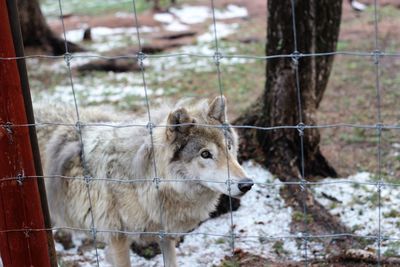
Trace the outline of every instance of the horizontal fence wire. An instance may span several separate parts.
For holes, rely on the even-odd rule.
[[[302,58],[305,57],[312,57],[337,56],[341,55],[344,56],[350,56],[369,57],[373,58],[377,56],[382,57],[400,57],[400,52],[389,52],[373,51],[369,52],[353,51],[337,51],[335,52],[309,53],[290,54],[268,55],[266,56],[231,54],[220,52],[220,57],[222,64],[224,58],[231,59],[249,59],[266,60],[286,58],[290,59],[294,57]],[[84,54],[72,52],[68,54],[72,62],[76,58],[88,58],[111,59],[136,59],[144,57],[149,60],[153,59],[164,58],[190,57],[199,58],[207,58],[214,59],[215,54],[189,53],[171,53],[149,54],[143,53],[139,55],[138,54],[126,55],[110,56],[99,54]],[[21,57],[0,57],[0,60],[8,60],[31,59],[39,58],[44,59],[52,59],[56,60],[65,58],[65,55],[43,55],[38,54],[36,55],[29,55]]]
[[[158,236],[161,240],[167,236],[201,235],[227,238],[231,240],[232,254],[236,243],[246,239],[257,239],[261,238],[272,241],[282,239],[300,239],[304,245],[304,258],[306,267],[309,260],[307,255],[308,251],[307,242],[313,239],[336,238],[345,238],[349,237],[376,240],[377,246],[378,266],[380,266],[381,258],[381,241],[400,241],[400,236],[386,236],[381,233],[381,189],[387,187],[399,187],[400,183],[385,182],[382,177],[381,170],[382,161],[381,156],[381,134],[383,130],[400,130],[400,124],[385,124],[381,123],[380,106],[380,68],[379,61],[385,57],[400,58],[400,52],[387,52],[379,50],[378,33],[378,5],[376,0],[374,2],[374,45],[375,51],[330,51],[319,53],[302,53],[297,51],[294,9],[292,0],[293,30],[295,44],[293,53],[289,54],[269,55],[252,55],[223,53],[219,48],[215,15],[213,15],[215,54],[189,53],[174,53],[146,54],[141,51],[141,40],[137,12],[136,14],[135,0],[133,0],[134,16],[139,44],[139,51],[133,54],[110,56],[94,53],[72,53],[68,52],[65,27],[63,27],[64,39],[67,52],[63,55],[54,56],[41,54],[31,55],[20,57],[0,57],[0,61],[37,59],[54,60],[65,60],[69,69],[72,91],[74,91],[71,69],[69,63],[81,58],[106,59],[134,59],[141,63],[141,72],[146,100],[148,122],[144,123],[129,122],[95,123],[81,121],[79,114],[79,106],[75,98],[74,103],[77,115],[76,123],[54,122],[40,122],[32,124],[20,124],[4,123],[0,126],[12,134],[12,127],[74,127],[80,135],[82,150],[84,143],[80,132],[87,127],[133,128],[138,127],[150,128],[149,134],[152,139],[152,129],[192,125],[200,127],[206,127],[224,129],[228,128],[267,131],[290,129],[296,130],[301,133],[308,129],[318,129],[347,128],[376,130],[378,141],[377,150],[378,172],[378,179],[367,181],[335,180],[314,182],[305,180],[304,165],[304,156],[302,152],[302,179],[297,182],[253,182],[257,185],[268,187],[279,187],[285,185],[296,185],[306,188],[313,186],[338,184],[351,185],[363,185],[376,187],[379,193],[378,216],[378,235],[365,235],[350,233],[331,233],[315,235],[304,232],[299,232],[292,235],[253,235],[239,236],[235,234],[233,230],[226,234],[203,232],[168,232],[162,229],[158,232],[134,231],[125,231],[118,229],[96,229],[93,219],[91,228],[78,228],[66,226],[38,229],[28,228],[18,229],[0,230],[0,233],[22,232],[26,234],[39,231],[45,231],[68,230],[78,232],[85,232],[91,234],[96,241],[96,234],[116,233],[131,236],[143,236],[147,235]],[[225,59],[243,59],[264,60],[285,59],[297,61],[302,58],[313,57],[324,57],[328,56],[368,57],[375,66],[377,101],[377,124],[342,123],[309,125],[304,124],[300,116],[298,125],[285,125],[265,127],[250,125],[214,125],[194,123],[172,124],[152,124],[150,102],[147,92],[144,66],[142,61],[163,58],[177,58],[181,57],[200,58],[210,58],[210,64],[215,63],[217,68],[219,94],[223,94],[219,64],[223,64]],[[89,183],[97,182],[112,183],[123,185],[145,183],[152,183],[157,187],[163,183],[180,183],[195,182],[219,183],[226,184],[229,189],[231,185],[240,184],[229,179],[229,166],[227,166],[227,181],[217,181],[193,179],[165,179],[157,175],[156,162],[153,158],[154,177],[150,178],[144,177],[132,180],[128,177],[104,177],[70,176],[57,175],[4,177],[0,180],[0,184],[7,182],[15,182],[21,185],[28,179],[56,179],[77,180],[88,184],[88,193],[90,192]],[[301,86],[298,82],[298,70],[296,67],[296,89],[300,99]],[[233,227],[233,218],[232,207],[230,204],[230,223]],[[302,115],[301,101],[299,101],[299,114]],[[215,9],[213,0],[210,0],[212,11]],[[60,0],[59,8],[62,16],[62,4]],[[304,205],[304,214],[307,215],[307,210]],[[161,214],[160,220],[161,226],[163,218]],[[99,260],[97,255],[97,265],[99,265]],[[301,147],[303,152],[303,141]],[[87,166],[82,166],[87,170]],[[162,211],[162,203],[160,205]]]
[[[363,185],[381,187],[399,187],[400,183],[396,183],[370,180],[372,181],[363,181],[363,182],[347,180],[323,181],[318,181],[314,182],[305,180],[304,181],[294,182],[296,181],[286,182],[260,182],[252,181],[256,185],[270,187],[278,187],[284,185],[305,185],[314,186],[327,185],[338,184],[359,185]],[[51,179],[80,180],[83,182],[87,182],[86,177],[82,176],[74,176],[52,175],[46,176],[27,176],[9,177],[5,177],[0,180],[0,183],[11,182],[15,181],[21,184],[26,179]],[[91,177],[91,181],[96,181],[101,182],[123,184],[137,184],[144,183],[155,182],[154,178],[143,178],[133,179],[133,180],[128,177],[110,178]],[[156,181],[159,183],[174,183],[179,182],[183,183],[190,182],[203,182],[219,184],[228,184],[228,180],[224,181],[220,181],[200,179],[165,179],[161,177],[157,177],[161,180]],[[237,184],[243,184],[240,182],[236,182],[232,180],[230,182],[232,185]]]
[[[274,236],[266,235],[252,235],[240,236],[234,235],[234,238],[239,240],[242,239],[251,239],[264,238],[272,241],[282,239],[304,239],[305,237],[309,239],[317,239],[330,238],[335,239],[350,237],[357,238],[374,239],[378,239],[379,235],[365,235],[350,233],[344,233],[330,234],[332,233],[314,235],[312,234],[304,234],[300,232],[299,233],[290,235],[278,235]],[[167,232],[159,231],[161,232],[149,231],[128,231],[112,229],[99,229],[95,228],[96,233],[104,233],[102,234],[112,233],[125,234],[131,236],[136,236],[141,235],[146,236],[157,236],[161,234],[167,236],[181,236],[194,235],[209,236],[218,237],[231,238],[232,234],[224,234],[205,232]],[[16,229],[0,230],[0,233],[10,233],[21,232],[27,234],[42,231],[49,231],[66,230],[80,232],[92,233],[94,229],[90,228],[84,228],[65,226],[60,227],[42,228],[38,229],[32,228]],[[392,241],[400,241],[400,236],[392,236],[394,235],[387,236],[381,235],[381,240]]]
[[[180,124],[152,124],[151,128],[164,128],[180,126],[197,126],[207,128],[217,128],[221,129],[223,128],[246,129],[252,129],[266,131],[289,129],[303,130],[308,129],[318,129],[341,128],[354,128],[365,129],[388,130],[400,130],[400,125],[394,124],[357,124],[343,123],[327,124],[309,125],[305,124],[291,125],[287,125],[264,127],[260,126],[248,125],[220,125],[196,123],[182,123]],[[40,123],[28,124],[20,124],[4,123],[0,124],[0,126],[10,131],[14,127],[29,127],[50,126],[54,126],[77,127],[78,123],[82,127],[100,127],[123,128],[128,128],[137,127],[148,128],[150,124],[146,123],[126,123],[122,124],[102,123],[81,122],[75,123],[51,122],[38,122]]]

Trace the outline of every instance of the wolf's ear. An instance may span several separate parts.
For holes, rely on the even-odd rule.
[[[226,98],[223,96],[218,96],[210,103],[209,107],[208,116],[212,118],[217,120],[222,123],[226,122],[227,118]]]
[[[188,112],[185,108],[179,108],[169,114],[167,121],[168,126],[166,132],[168,141],[169,140],[174,140],[177,135],[182,134],[188,134],[188,133],[190,129],[193,125],[180,125],[178,124],[194,123],[194,119],[191,118]]]

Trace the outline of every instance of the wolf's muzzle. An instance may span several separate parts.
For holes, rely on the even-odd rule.
[[[241,192],[244,193],[245,193],[251,189],[253,185],[254,185],[253,180],[252,180],[248,178],[244,178],[246,179],[241,179],[238,183],[238,187]]]

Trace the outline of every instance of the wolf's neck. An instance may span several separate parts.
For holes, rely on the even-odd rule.
[[[178,231],[186,232],[195,228],[200,222],[209,218],[209,216],[216,208],[220,194],[214,192],[210,190],[196,190],[192,192],[181,192],[171,189],[169,190],[164,188],[159,191],[158,195],[162,200],[163,215],[165,225],[168,231]]]
[[[97,174],[113,174],[125,177],[130,179],[155,178],[154,170],[157,169],[157,176],[162,177],[165,173],[165,166],[173,153],[168,150],[164,135],[165,129],[160,127],[153,130],[151,138],[148,128],[144,127],[128,127],[124,128],[106,127],[96,128],[85,128],[83,136],[85,154],[93,169]],[[154,162],[158,165],[154,168]],[[152,159],[154,154],[155,160]]]

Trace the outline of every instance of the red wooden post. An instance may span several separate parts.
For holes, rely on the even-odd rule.
[[[5,267],[35,266],[40,267],[56,266],[54,254],[54,246],[51,236],[51,231],[45,229],[49,227],[45,197],[40,195],[40,192],[44,193],[43,181],[34,177],[42,173],[38,160],[37,143],[33,127],[20,126],[12,126],[33,123],[32,109],[24,64],[24,60],[0,60],[0,251],[2,260]],[[0,57],[6,58],[10,57],[23,56],[18,18],[15,2],[10,0],[0,0]],[[20,177],[20,179],[8,179],[12,177]]]

